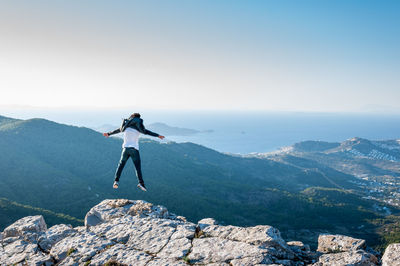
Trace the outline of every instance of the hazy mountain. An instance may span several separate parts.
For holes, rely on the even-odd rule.
[[[166,136],[188,136],[200,133],[204,133],[211,132],[210,130],[204,131],[200,131],[198,130],[185,128],[177,127],[170,126],[166,124],[157,122],[159,123],[153,123],[148,125],[147,128],[153,131]]]
[[[113,175],[121,153],[121,140],[117,138],[105,138],[99,133],[91,129],[64,125],[41,119],[17,120],[0,117],[0,196],[16,202],[82,218],[89,208],[105,198],[126,198],[141,199],[168,206],[172,211],[183,215],[194,221],[204,217],[213,217],[228,224],[244,225],[268,224],[278,227],[284,235],[291,236],[291,230],[312,230],[307,234],[309,239],[315,232],[328,231],[335,233],[347,233],[373,240],[379,245],[380,239],[376,232],[381,227],[375,221],[385,219],[388,210],[395,215],[399,209],[373,199],[366,199],[357,177],[306,157],[300,157],[290,154],[271,155],[271,158],[244,158],[220,153],[202,146],[190,143],[161,143],[149,140],[142,140],[140,145],[145,182],[150,190],[145,194],[136,188],[136,178],[130,161],[123,173],[120,187],[117,191],[112,189]],[[322,154],[327,157],[333,155],[317,152],[303,154]],[[7,224],[0,224],[2,229]]]

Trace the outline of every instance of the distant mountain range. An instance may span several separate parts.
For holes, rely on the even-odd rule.
[[[386,160],[396,162],[400,162],[400,140],[371,141],[366,139],[356,137],[345,141],[341,143],[333,143],[318,141],[309,141],[298,143],[293,146],[293,151],[304,152],[322,152],[326,154],[339,154],[345,157],[358,158],[365,158],[375,160]]]
[[[99,133],[88,128],[69,126],[42,119],[18,120],[0,116],[0,195],[5,203],[0,204],[0,230],[6,226],[10,219],[3,219],[11,212],[12,202],[20,204],[48,210],[60,216],[43,213],[49,224],[66,222],[62,214],[68,215],[70,224],[80,224],[72,217],[83,217],[90,207],[107,198],[126,198],[141,199],[168,206],[171,211],[182,214],[194,222],[203,217],[213,217],[228,224],[246,226],[265,224],[277,227],[287,239],[299,239],[311,244],[316,242],[316,235],[321,232],[341,233],[367,239],[371,245],[383,245],[389,241],[384,231],[389,226],[395,228],[400,210],[395,204],[378,199],[376,194],[370,194],[366,186],[371,182],[374,171],[381,171],[397,179],[396,170],[398,161],[375,158],[370,169],[364,160],[372,160],[340,149],[341,143],[305,142],[272,154],[255,154],[247,157],[224,154],[193,143],[161,143],[145,139],[140,144],[144,176],[149,191],[145,194],[136,188],[136,179],[131,162],[127,166],[121,178],[120,190],[112,190],[113,175],[121,153],[121,140],[117,138],[105,138]],[[365,169],[370,170],[368,180],[355,174],[350,169]],[[381,145],[377,151],[397,157],[396,149],[384,148],[393,151],[388,154]],[[21,208],[18,212],[22,217],[27,215]],[[366,150],[360,149],[361,154],[371,154]],[[53,215],[50,221],[46,216]]]
[[[213,131],[211,130],[206,130],[202,131],[193,129],[177,127],[170,126],[164,123],[156,122],[158,123],[153,123],[146,126],[147,129],[165,136],[189,136],[194,135],[200,133],[209,133]],[[108,125],[110,124],[106,124],[101,126],[92,128],[99,132],[108,132],[118,128],[118,126]]]

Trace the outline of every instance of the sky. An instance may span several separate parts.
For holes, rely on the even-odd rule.
[[[241,1],[187,1],[183,0],[109,1],[48,1],[14,0],[0,2],[0,106],[29,106],[59,108],[115,108],[119,107],[176,110],[253,110],[335,112],[352,112],[375,111],[400,112],[400,1],[345,0]]]

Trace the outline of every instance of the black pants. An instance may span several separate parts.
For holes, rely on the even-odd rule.
[[[139,151],[132,147],[127,147],[129,148],[123,148],[121,156],[115,175],[115,181],[119,181],[122,171],[128,159],[131,158],[134,164],[136,169],[136,173],[139,183],[144,184],[142,177],[141,164],[140,156]]]

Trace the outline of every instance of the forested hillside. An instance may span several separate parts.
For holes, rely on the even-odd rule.
[[[114,174],[121,152],[121,140],[116,138],[104,138],[101,134],[90,129],[64,125],[42,119],[16,120],[0,117],[0,196],[9,200],[82,219],[90,207],[107,198],[119,198],[142,199],[158,204],[169,206],[170,211],[181,214],[193,221],[206,217],[212,217],[225,223],[244,226],[248,225],[267,224],[277,227],[285,234],[295,229],[305,229],[317,232],[323,231],[351,234],[369,239],[377,244],[381,243],[377,231],[381,226],[376,224],[376,219],[385,219],[384,214],[375,209],[377,202],[364,199],[360,196],[354,183],[357,179],[351,175],[340,172],[326,166],[319,169],[311,166],[306,170],[296,164],[283,163],[269,159],[245,158],[223,154],[193,143],[161,143],[149,140],[141,140],[140,147],[144,177],[148,190],[147,194],[136,188],[137,181],[130,161],[121,176],[120,189],[114,190],[112,186]],[[0,209],[7,216],[12,207]],[[7,221],[1,219],[0,229],[7,225]],[[61,217],[56,223],[67,223]],[[395,214],[399,211],[393,207],[391,211]],[[21,217],[28,215],[21,210]]]

